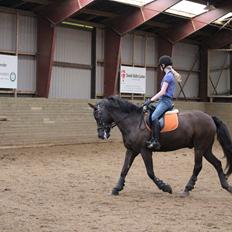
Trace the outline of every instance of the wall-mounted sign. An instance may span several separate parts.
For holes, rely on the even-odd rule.
[[[13,89],[17,89],[17,75],[18,57],[16,56],[4,55],[0,55],[0,88],[6,88]]]
[[[132,93],[145,94],[146,92],[146,68],[133,67],[127,66],[121,66],[120,75],[120,92],[123,93]]]

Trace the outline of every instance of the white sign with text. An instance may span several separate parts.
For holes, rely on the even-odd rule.
[[[123,93],[130,93],[145,94],[146,92],[146,68],[133,67],[127,66],[121,66],[120,75],[120,92]]]
[[[0,88],[6,88],[13,89],[17,89],[17,74],[18,58],[17,56],[5,55],[0,55]]]

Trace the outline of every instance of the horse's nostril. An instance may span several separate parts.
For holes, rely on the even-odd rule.
[[[99,133],[98,138],[103,139],[104,139],[104,137],[101,133],[100,135]]]

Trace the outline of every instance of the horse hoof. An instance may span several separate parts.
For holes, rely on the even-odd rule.
[[[166,185],[163,190],[164,192],[168,192],[168,193],[172,194],[172,189],[170,185]]]
[[[227,189],[228,192],[231,193],[232,193],[232,186],[229,186]]]
[[[119,194],[119,191],[118,190],[114,188],[112,191],[111,195],[116,196],[120,195]]]
[[[180,193],[180,197],[184,197],[182,198],[187,197],[190,195],[189,191],[184,191]]]

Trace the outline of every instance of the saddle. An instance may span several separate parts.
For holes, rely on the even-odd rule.
[[[161,130],[161,133],[165,132],[169,132],[174,130],[177,129],[178,125],[179,125],[178,116],[179,110],[177,109],[173,109],[173,106],[172,109],[169,110],[164,113],[159,119],[160,126]],[[152,131],[151,127],[152,123],[151,116],[154,110],[155,110],[155,106],[149,106],[147,111],[144,114],[144,121],[146,126],[148,130]]]

